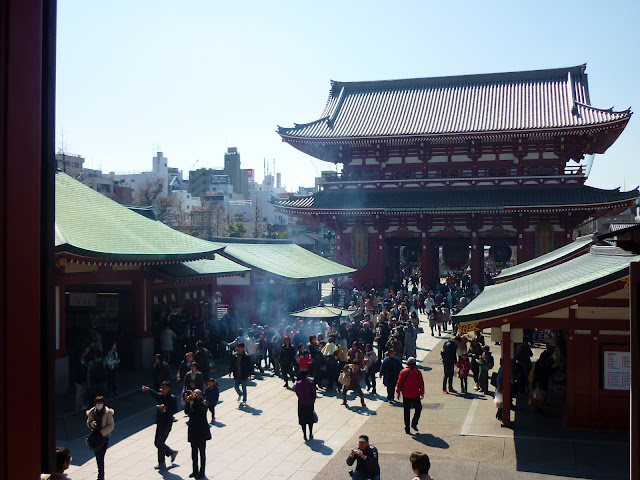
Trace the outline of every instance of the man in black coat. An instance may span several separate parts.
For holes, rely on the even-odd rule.
[[[194,359],[198,365],[199,370],[202,374],[203,378],[206,379],[210,378],[210,365],[212,358],[211,354],[207,348],[205,348],[204,343],[200,340],[196,342],[196,351],[194,355]]]
[[[402,363],[400,359],[396,357],[396,352],[393,348],[388,351],[388,355],[382,362],[380,372],[380,378],[383,378],[383,383],[387,389],[387,400],[393,403],[394,393],[400,372],[402,371]]]
[[[165,457],[170,457],[173,464],[179,451],[170,449],[166,444],[166,440],[172,428],[173,418],[177,410],[177,403],[175,395],[171,394],[170,389],[170,383],[167,381],[163,381],[160,387],[160,392],[155,391],[146,386],[142,385],[142,391],[150,393],[157,402],[156,421],[157,426],[154,444],[158,450],[158,465],[154,468],[159,469],[166,469]]]
[[[157,391],[161,389],[161,384],[165,381],[170,381],[171,374],[170,367],[167,362],[163,361],[160,354],[156,354],[154,357],[154,364],[152,370],[153,389]]]
[[[453,380],[455,363],[457,362],[457,350],[458,346],[457,344],[461,342],[461,337],[457,336],[453,340],[449,339],[444,345],[441,352],[441,356],[444,368],[443,387],[443,393],[447,394],[447,381],[448,383],[449,392],[454,393],[458,393],[453,387]]]
[[[197,479],[201,479],[205,477],[206,454],[206,441],[211,439],[210,427],[207,421],[207,417],[208,405],[200,389],[197,389],[192,392],[185,392],[185,413],[189,415],[188,430],[188,440],[191,444],[193,472],[189,476]],[[198,468],[198,453],[200,456],[200,468]]]
[[[229,369],[229,377],[233,374],[235,382],[235,389],[238,394],[238,401],[242,401],[241,406],[247,403],[247,380],[251,378],[253,366],[249,357],[245,351],[245,344],[241,342],[237,344],[237,352],[231,357]],[[242,386],[242,391],[240,390],[240,386]]]

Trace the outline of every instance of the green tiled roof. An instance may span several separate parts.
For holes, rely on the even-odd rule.
[[[206,259],[180,263],[153,266],[153,270],[172,278],[182,278],[201,277],[218,276],[249,273],[251,269],[238,264],[220,255],[216,255],[215,260]]]
[[[531,308],[571,297],[590,289],[615,281],[628,275],[628,269],[631,262],[640,260],[640,255],[633,255],[616,247],[602,246],[593,246],[590,252],[561,264],[503,283],[486,287],[482,293],[472,301],[456,316],[459,322],[483,320],[524,311]]]
[[[553,265],[562,261],[583,251],[587,251],[589,247],[593,242],[593,235],[587,235],[576,239],[575,241],[569,244],[521,264],[503,270],[495,279],[498,282],[508,280],[525,275],[545,267]]]
[[[297,245],[289,243],[266,244],[262,243],[222,243],[225,248],[222,255],[240,264],[269,275],[292,281],[307,281],[351,274],[357,270],[344,266],[315,254]]]
[[[56,252],[65,252],[91,258],[143,261],[164,261],[169,260],[180,261],[210,257],[215,252],[221,249],[221,245],[196,238],[177,231],[160,222],[151,220],[119,204],[59,171],[56,175],[55,196],[55,242]]]

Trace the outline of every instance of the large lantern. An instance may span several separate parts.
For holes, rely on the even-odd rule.
[[[408,263],[412,265],[418,265],[420,260],[420,251],[419,247],[409,247],[405,246],[402,253],[404,260]]]
[[[489,256],[492,261],[497,265],[502,265],[506,263],[510,260],[512,255],[512,251],[510,246],[502,245],[492,245],[489,250]]]
[[[469,247],[465,245],[444,245],[443,248],[443,260],[446,265],[452,268],[459,268],[464,266],[469,263]]]

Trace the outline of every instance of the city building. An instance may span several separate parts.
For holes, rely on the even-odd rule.
[[[336,261],[359,269],[353,277],[356,284],[385,284],[398,276],[402,261],[421,267],[423,282],[432,285],[438,281],[440,249],[446,265],[470,265],[473,282],[484,286],[484,247],[515,247],[518,264],[571,242],[575,227],[608,211],[624,211],[636,202],[638,191],[606,190],[585,186],[587,175],[582,161],[591,161],[593,155],[604,154],[620,135],[631,117],[630,110],[603,109],[591,106],[585,64],[573,67],[534,71],[381,81],[332,82],[326,108],[318,120],[288,128],[278,127],[278,134],[291,146],[314,157],[343,166],[340,173],[325,174],[319,191],[310,196],[295,197],[275,203],[281,212],[326,225],[336,232]]]

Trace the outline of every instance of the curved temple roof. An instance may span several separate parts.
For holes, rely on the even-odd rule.
[[[507,211],[546,209],[574,209],[624,205],[638,198],[638,190],[623,192],[616,190],[606,190],[584,186],[547,187],[543,186],[490,188],[464,188],[404,189],[399,191],[394,189],[346,190],[325,190],[309,196],[297,197],[274,202],[277,207],[283,210],[306,212],[320,211],[325,212],[357,213],[362,210],[383,212],[388,211],[417,212]]]
[[[288,128],[278,127],[278,133],[287,140],[298,141],[424,136],[497,132],[542,131],[549,129],[569,129],[590,126],[605,125],[628,120],[631,115],[630,110],[616,111],[591,107],[585,65],[566,68],[487,74],[396,80],[356,82],[333,82],[326,106],[318,120]]]
[[[199,239],[175,230],[160,222],[149,219],[117,203],[67,175],[57,171],[55,187],[55,251],[68,253],[90,258],[142,261],[179,261],[201,259],[209,257],[222,249],[222,245]]]
[[[640,255],[634,255],[615,247],[593,246],[590,252],[561,264],[514,279],[508,282],[486,287],[483,292],[459,313],[455,315],[459,322],[487,320],[506,315],[513,315],[530,309],[562,300],[620,279],[629,275],[629,263],[640,260]]]
[[[583,253],[586,253],[595,240],[593,235],[588,235],[577,238],[571,243],[533,259],[503,270],[499,275],[495,277],[495,281],[499,283],[520,277],[561,262]]]

